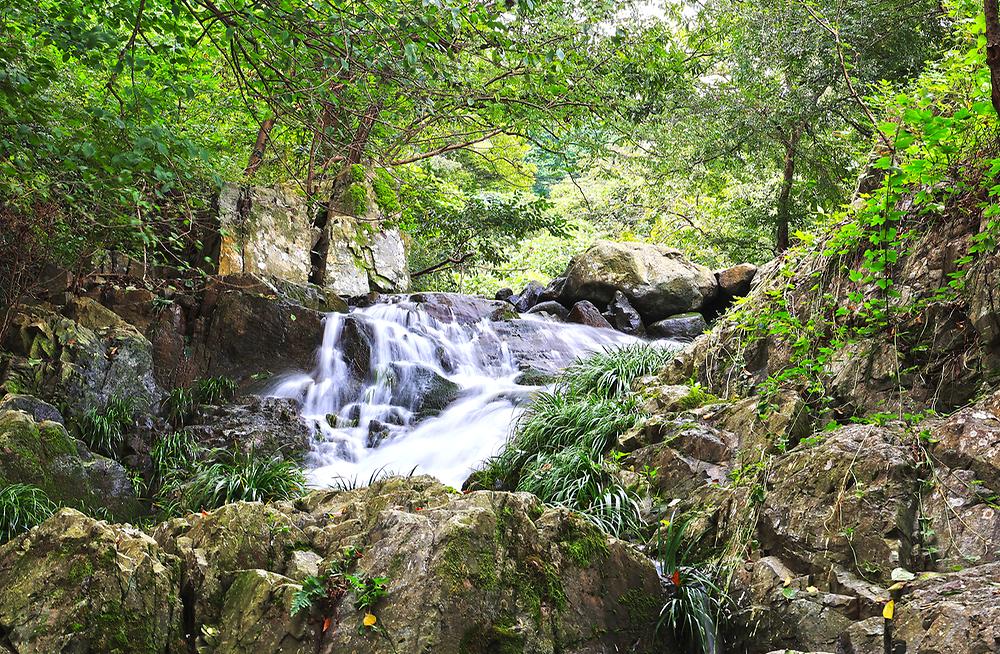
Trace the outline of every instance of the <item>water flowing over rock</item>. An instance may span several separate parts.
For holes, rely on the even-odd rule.
[[[621,291],[647,322],[654,322],[678,313],[701,310],[714,300],[718,292],[718,282],[711,270],[687,261],[679,251],[657,245],[628,242],[622,243],[600,241],[572,259],[566,271],[566,281],[562,293],[562,301],[572,303],[586,299],[601,307],[612,301],[616,292]]]
[[[617,332],[555,322],[541,317],[494,321],[512,314],[509,303],[453,294],[430,293],[385,297],[382,302],[344,314],[327,315],[316,369],[310,374],[293,374],[278,381],[269,393],[301,402],[303,416],[316,427],[316,442],[308,461],[312,481],[319,486],[337,482],[340,477],[365,479],[381,469],[402,472],[415,468],[459,487],[473,467],[498,451],[533,388],[517,383],[524,370],[538,371],[543,376],[564,368],[582,354],[635,340]]]

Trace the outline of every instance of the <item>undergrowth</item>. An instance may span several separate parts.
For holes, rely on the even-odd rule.
[[[538,393],[517,424],[505,448],[472,477],[471,487],[531,492],[547,503],[562,506],[578,512],[605,530],[616,535],[635,533],[641,528],[638,496],[622,482],[618,463],[605,457],[623,433],[640,424],[645,418],[639,399],[630,389],[638,378],[658,372],[673,356],[672,350],[641,344],[607,350],[577,362],[562,373],[552,391]]]
[[[49,498],[43,490],[34,486],[22,484],[8,485],[0,488],[0,544],[1,544],[41,523],[53,514],[57,507]]]

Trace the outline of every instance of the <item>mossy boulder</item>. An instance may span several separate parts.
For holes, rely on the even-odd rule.
[[[177,561],[165,555],[151,538],[136,529],[94,520],[72,509],[63,509],[38,527],[0,547],[0,641],[19,654],[50,654],[54,652],[100,652],[110,654],[158,654],[185,651],[182,639],[182,609]]]
[[[124,467],[116,461],[90,452],[83,443],[71,437],[60,423],[49,421],[37,422],[29,415],[21,411],[0,411],[0,486],[17,483],[39,486],[55,503],[83,508],[105,510],[117,519],[132,520],[142,515],[143,510]]]
[[[294,619],[290,616],[292,600],[296,592],[301,590],[301,585],[284,576],[264,570],[255,569],[242,571],[237,574],[225,597],[213,654],[242,654],[246,652],[273,654],[312,654],[315,650],[313,633],[307,622],[307,614],[303,613]]]

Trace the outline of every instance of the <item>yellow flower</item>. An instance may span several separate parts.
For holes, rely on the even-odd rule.
[[[364,626],[368,627],[372,627],[376,624],[377,620],[376,616],[371,613],[366,613],[364,617],[363,622]]]
[[[894,615],[894,600],[889,600],[885,605],[883,609],[883,617],[887,620],[892,620]]]

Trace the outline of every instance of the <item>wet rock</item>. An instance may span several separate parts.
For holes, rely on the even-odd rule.
[[[718,282],[721,295],[729,300],[747,295],[750,291],[752,282],[758,271],[757,266],[747,263],[742,263],[732,267],[718,271],[716,275]]]
[[[250,395],[241,397],[238,401],[222,406],[200,408],[187,428],[199,442],[207,446],[247,452],[252,451],[263,457],[278,456],[300,460],[309,452],[312,436],[312,428],[301,416],[298,403],[290,399]]]
[[[539,296],[539,302],[559,301],[563,294],[563,290],[566,282],[566,277],[557,277],[547,284]]]
[[[638,336],[643,334],[644,330],[643,322],[638,312],[629,302],[627,297],[620,291],[616,291],[614,297],[608,304],[606,310],[603,314],[614,329],[632,335]]]
[[[55,652],[106,652],[110,654],[157,654],[186,651],[183,638],[178,561],[165,555],[153,539],[133,527],[96,521],[74,510],[64,508],[40,526],[0,547],[0,623],[3,635],[2,642],[20,654],[41,654]]]
[[[529,369],[520,373],[514,380],[516,384],[526,386],[544,386],[555,382],[558,376],[554,373],[540,370]]]
[[[62,424],[66,424],[59,410],[50,404],[32,396],[21,394],[12,394],[4,397],[0,402],[0,413],[7,411],[21,411],[27,413],[36,422],[50,421]]]
[[[596,306],[588,301],[585,300],[575,303],[565,319],[569,322],[581,324],[595,328],[612,329],[611,325],[604,317]]]
[[[378,420],[372,420],[368,425],[368,432],[366,442],[366,447],[371,448],[377,448],[388,438],[392,435],[392,428],[387,424]]]
[[[568,309],[558,302],[554,301],[544,301],[535,305],[526,312],[532,314],[544,313],[560,320],[566,320],[569,313]]]
[[[427,366],[414,363],[398,362],[390,364],[387,373],[391,376],[392,394],[391,403],[398,406],[404,406],[410,409],[419,420],[436,415],[457,399],[461,392],[461,387]]]
[[[202,376],[225,375],[241,381],[264,372],[276,373],[291,370],[307,370],[312,367],[316,348],[322,336],[325,313],[307,308],[288,299],[261,290],[259,283],[238,278],[234,280],[221,279],[213,282],[206,290],[201,309],[205,326],[203,336],[196,344],[196,362],[202,370]]]
[[[36,422],[29,414],[19,411],[2,411],[0,415],[0,486],[17,483],[33,485],[42,489],[55,503],[105,510],[119,520],[136,520],[143,511],[126,471],[118,462],[92,453],[80,442],[70,436],[61,424],[48,421]]]
[[[514,306],[518,313],[525,313],[539,302],[540,295],[545,289],[538,281],[531,280],[516,298],[512,297]]]
[[[466,325],[478,323],[483,320],[496,321],[517,318],[509,302],[493,300],[467,295],[455,293],[430,292],[413,294],[406,296],[395,296],[395,301],[407,301],[413,303],[432,317],[438,320],[448,322],[454,321]]]
[[[622,291],[648,324],[675,314],[700,310],[714,299],[718,291],[718,284],[714,274],[708,269],[685,260],[680,252],[660,245],[600,241],[573,258],[567,269],[562,299],[567,302],[588,300],[602,307],[613,300],[615,292]]]
[[[513,290],[509,288],[503,288],[496,292],[495,299],[499,301],[506,301],[512,298],[514,294]]]
[[[691,340],[705,332],[707,328],[707,324],[702,314],[693,312],[674,315],[648,325],[648,333],[651,337],[681,340]]]

